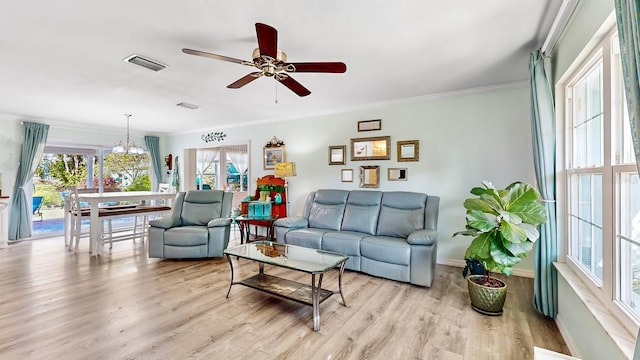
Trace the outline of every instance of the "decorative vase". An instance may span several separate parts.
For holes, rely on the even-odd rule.
[[[485,315],[498,316],[503,313],[503,306],[506,298],[507,290],[507,284],[500,280],[492,277],[489,278],[503,285],[499,287],[492,287],[476,283],[471,279],[482,278],[485,276],[483,275],[467,275],[468,290],[472,306],[473,309]]]
[[[281,204],[282,202],[282,197],[280,193],[278,193],[274,196],[274,200],[276,204]]]

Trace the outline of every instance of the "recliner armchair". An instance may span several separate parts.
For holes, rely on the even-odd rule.
[[[208,191],[191,191],[178,193],[173,203],[171,216],[149,221],[149,258],[200,258],[223,257],[223,250],[227,247],[230,237],[232,198],[233,194],[219,190],[212,190]]]

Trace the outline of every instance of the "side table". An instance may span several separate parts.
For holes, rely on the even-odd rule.
[[[256,239],[251,240],[250,235],[251,237],[250,225],[265,227],[267,231],[266,240],[271,241],[275,241],[274,222],[278,219],[278,215],[272,215],[268,217],[259,217],[249,216],[246,214],[239,216],[234,219],[237,222],[241,237],[241,244],[247,243],[251,241],[255,241]]]

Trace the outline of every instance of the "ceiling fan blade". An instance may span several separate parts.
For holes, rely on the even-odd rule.
[[[291,65],[295,68],[293,72],[309,72],[332,73],[342,73],[346,72],[346,64],[339,62],[311,62],[307,63],[289,63],[285,65]]]
[[[213,59],[231,62],[240,64],[244,64],[251,63],[246,61],[238,59],[220,55],[210,53],[191,49],[183,48],[182,51],[183,53],[193,55],[211,58]]]
[[[311,94],[311,92],[298,82],[291,77],[287,75],[282,75],[284,76],[279,76],[275,79],[287,87],[298,95],[302,97]]]
[[[226,87],[228,88],[237,89],[242,87],[246,85],[256,79],[262,76],[262,72],[253,72],[243,77],[231,84]]]
[[[269,56],[273,58],[277,58],[277,30],[274,28],[268,25],[260,23],[255,23],[256,30],[258,43],[261,55],[265,55]]]

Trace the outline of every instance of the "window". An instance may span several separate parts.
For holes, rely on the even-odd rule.
[[[224,146],[194,149],[195,155],[195,168],[196,166],[195,180],[196,188],[200,188],[200,184],[205,189],[224,189],[230,191],[246,191],[248,183],[248,168],[249,166],[248,145],[238,145]]]
[[[636,170],[624,93],[617,34],[613,30],[599,42],[589,58],[582,63],[564,87],[565,103],[565,158],[567,215],[563,219],[567,226],[567,261],[584,279],[619,318],[631,329],[640,321],[640,180]]]
[[[123,191],[135,191],[150,190],[151,186],[150,173],[150,156],[146,154],[112,154],[109,149],[104,149],[99,146],[63,145],[49,144],[45,146],[43,159],[36,169],[32,182],[33,196],[42,197],[41,217],[33,220],[49,220],[45,223],[41,221],[33,221],[32,226],[34,237],[47,236],[61,232],[63,228],[63,203],[69,186],[77,186],[81,188],[118,188]]]

